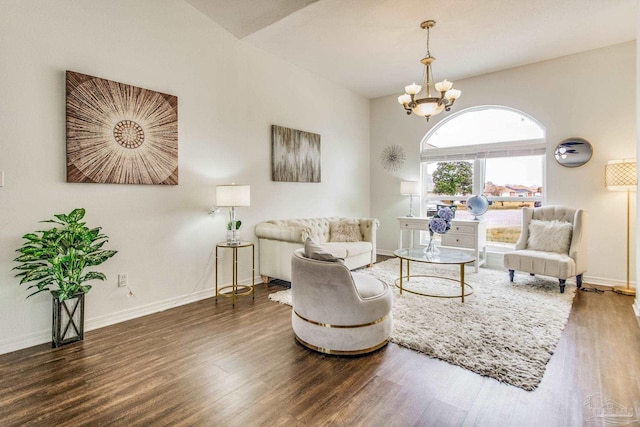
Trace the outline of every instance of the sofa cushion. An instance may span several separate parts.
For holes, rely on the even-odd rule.
[[[325,243],[320,245],[323,249],[337,257],[344,258],[348,258],[356,256],[364,253],[368,253],[372,251],[372,242],[360,241],[362,242],[331,242]]]
[[[305,242],[304,253],[305,257],[316,260],[333,262],[342,261],[344,257],[335,256],[331,253],[327,252],[323,247],[310,238],[307,238]]]
[[[553,252],[563,254],[568,254],[573,226],[571,223],[557,220],[547,221],[531,219],[528,229],[528,234],[527,249],[548,252]]]
[[[335,244],[326,243],[319,245],[323,250],[337,258],[341,258],[344,259],[349,257],[347,247],[343,244]]]
[[[330,235],[329,242],[357,242],[362,241],[362,237],[359,224],[357,220],[342,220],[338,221],[334,221],[330,222]]]
[[[283,225],[287,226],[291,225],[304,227],[309,230],[310,234],[306,237],[310,237],[319,243],[326,243],[329,239],[329,233],[330,227],[329,223],[332,221],[338,220],[338,218],[328,217],[330,218],[316,218],[294,219],[283,221]]]

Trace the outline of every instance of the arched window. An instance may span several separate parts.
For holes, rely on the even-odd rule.
[[[524,206],[540,206],[543,200],[545,152],[546,148],[545,129],[538,121],[523,112],[505,106],[481,106],[463,110],[443,120],[426,134],[421,143],[421,164],[423,196],[422,213],[428,216],[434,212],[437,203],[453,203],[459,205],[456,215],[456,219],[473,218],[465,209],[464,202],[470,195],[485,194],[491,203],[490,209],[484,217],[488,230],[487,241],[495,243],[515,243],[519,235],[521,217],[520,208]]]

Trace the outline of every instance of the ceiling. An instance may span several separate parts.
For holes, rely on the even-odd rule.
[[[637,0],[316,0],[185,0],[241,40],[369,98],[403,93],[403,86],[422,79],[423,66],[418,62],[426,52],[426,32],[420,28],[420,23],[430,18],[438,23],[431,31],[430,51],[438,59],[433,63],[434,80],[447,79],[453,81],[633,40],[636,36]]]

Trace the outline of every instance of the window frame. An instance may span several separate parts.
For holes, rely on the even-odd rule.
[[[421,196],[420,211],[421,216],[427,216],[427,207],[429,203],[441,200],[465,201],[471,194],[466,196],[428,195],[427,175],[426,170],[429,164],[438,162],[467,160],[472,162],[473,171],[472,182],[472,194],[484,194],[484,189],[486,178],[486,159],[491,158],[521,157],[528,156],[542,156],[542,195],[530,197],[515,197],[487,196],[488,200],[494,202],[506,201],[513,202],[539,202],[543,206],[546,201],[546,154],[547,150],[546,129],[538,120],[519,110],[510,107],[495,105],[483,105],[462,110],[442,120],[425,134],[420,144],[420,169],[423,192]],[[434,147],[428,143],[429,139],[443,126],[461,115],[488,109],[497,109],[506,110],[523,116],[535,123],[541,130],[543,137],[534,139],[501,141],[497,142],[447,147]],[[425,243],[425,233],[421,233],[421,244]],[[492,246],[490,241],[487,246]]]

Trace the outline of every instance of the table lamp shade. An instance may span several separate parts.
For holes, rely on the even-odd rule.
[[[608,162],[605,166],[605,185],[608,190],[617,191],[635,191],[637,187],[636,160],[632,159],[628,159],[626,160],[613,160]]]
[[[405,195],[419,195],[420,193],[420,183],[416,181],[402,181],[401,184],[400,190],[400,194]]]
[[[216,185],[216,205],[220,207],[229,207],[250,206],[250,185]]]

